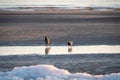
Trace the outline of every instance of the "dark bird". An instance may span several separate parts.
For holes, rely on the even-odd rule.
[[[67,45],[68,43],[68,52],[70,52],[71,54],[72,50],[73,42],[72,41],[68,41]]]
[[[45,37],[45,44],[49,45],[50,43],[51,45],[51,40],[46,36]]]
[[[45,50],[45,54],[48,55],[48,53],[49,53],[51,48],[50,43],[51,45],[51,41],[46,35],[45,38],[45,42],[46,46]]]
[[[73,42],[72,41],[68,41],[68,44],[67,42],[68,46],[72,47],[73,46]]]

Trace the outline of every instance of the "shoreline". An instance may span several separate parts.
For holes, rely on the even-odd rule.
[[[92,9],[94,10],[90,9],[92,10],[86,9],[58,9],[54,8],[56,9],[52,8],[54,9],[40,10],[28,10],[30,9],[26,10],[28,9],[22,10],[17,9],[19,10],[8,10],[10,9],[6,10],[0,10],[0,15],[39,15],[43,14],[46,15],[44,14],[49,15],[47,14],[52,15],[58,15],[56,14],[61,15],[66,15],[64,14],[69,15],[80,15],[84,13],[86,14],[90,13],[88,14],[92,13],[90,14],[97,13],[120,13],[120,10],[119,9],[113,10],[114,9],[103,10],[105,9],[101,10],[97,10],[96,8],[96,10]]]

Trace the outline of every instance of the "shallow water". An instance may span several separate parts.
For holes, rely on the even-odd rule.
[[[51,46],[50,52],[49,53],[50,55],[54,55],[59,54],[59,55],[64,54],[91,54],[104,53],[109,53],[107,54],[112,53],[110,54],[116,53],[120,53],[120,45],[89,45],[87,46],[73,46],[72,48],[72,52],[70,52],[72,53],[68,52],[68,46]],[[18,55],[25,54],[36,54],[43,55],[45,54],[45,50],[46,46],[0,46],[0,55],[16,55],[20,54]]]
[[[29,12],[25,14],[24,12],[14,12],[9,14],[9,12],[5,14],[4,13],[0,15],[0,46],[34,46],[44,45],[44,36],[48,36],[51,40],[51,43],[56,46],[57,45],[68,45],[66,44],[68,40],[72,40],[76,46],[79,45],[120,45],[120,12],[118,11],[94,11],[83,11],[83,12],[78,10],[76,13],[71,13],[75,10],[70,10],[70,14],[65,10],[64,9],[62,14],[58,12],[59,13],[54,12],[54,9],[53,11],[44,13],[39,12],[37,13],[31,12],[30,14]]]

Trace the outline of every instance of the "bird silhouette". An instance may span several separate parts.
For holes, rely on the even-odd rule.
[[[72,41],[68,41],[67,45],[68,43],[68,52],[72,52],[73,41],[72,43]]]
[[[51,48],[50,43],[51,45],[51,41],[46,35],[45,38],[45,46],[46,44],[45,53],[47,56],[48,54],[49,53]]]
[[[46,35],[45,37],[45,43],[48,47],[51,43],[51,41]]]
[[[68,41],[68,43],[67,43],[69,47],[72,47],[73,46],[73,42],[72,41]]]

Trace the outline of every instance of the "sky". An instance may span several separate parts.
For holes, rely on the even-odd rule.
[[[120,0],[0,0],[0,6],[7,5],[12,5],[10,6],[19,5],[67,5],[80,6],[84,6],[82,7],[87,6],[108,6],[112,7],[110,6],[118,7],[119,6],[120,8]]]

